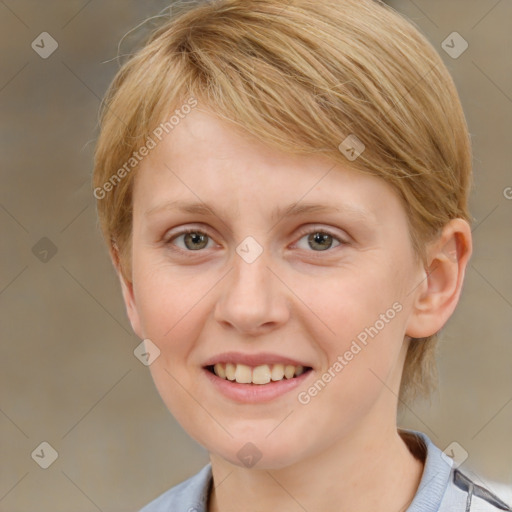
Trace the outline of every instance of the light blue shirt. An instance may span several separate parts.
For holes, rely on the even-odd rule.
[[[506,504],[488,490],[476,484],[455,467],[453,460],[443,454],[431,441],[425,434],[413,431],[402,431],[413,435],[418,442],[419,449],[425,453],[425,464],[419,487],[414,498],[406,512],[496,512],[500,510],[512,512],[512,507]],[[211,464],[207,464],[194,476],[167,491],[143,508],[138,512],[207,512],[207,506],[210,489],[213,481],[212,476]]]

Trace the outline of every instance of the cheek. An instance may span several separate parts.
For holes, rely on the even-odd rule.
[[[188,421],[186,411],[194,410],[195,405],[191,397],[199,395],[196,391],[196,369],[191,366],[191,356],[196,345],[196,340],[200,339],[208,298],[204,296],[214,283],[208,285],[207,278],[192,278],[181,272],[156,268],[140,274],[137,301],[141,324],[145,337],[150,339],[160,349],[160,355],[149,367],[155,385],[168,409],[186,426]]]
[[[296,291],[314,314],[308,313],[309,323],[308,329],[324,355],[322,372],[330,371],[337,376],[335,380],[349,390],[348,398],[359,395],[350,391],[353,385],[363,387],[376,385],[380,388],[379,377],[385,381],[393,370],[401,349],[406,321],[406,308],[403,303],[403,284],[397,276],[396,269],[397,264],[391,264],[387,266],[374,264],[367,267],[339,273],[335,278],[315,281],[314,286],[307,286],[306,282]],[[350,386],[345,386],[350,380]],[[333,368],[337,360],[338,364]]]
[[[312,327],[320,322],[310,314],[310,328],[320,351],[325,357],[312,386],[305,389],[300,401],[299,409],[323,426],[326,432],[342,430],[349,432],[382,396],[385,400],[388,387],[392,389],[400,368],[397,364],[402,346],[405,317],[405,309],[401,302],[398,288],[389,275],[385,279],[382,273],[367,274],[363,277],[348,276],[337,284],[325,284],[324,293],[312,295],[308,304],[335,333],[331,333],[326,328]],[[388,399],[394,399],[394,395],[390,392]]]
[[[200,285],[193,279],[184,279],[176,274],[155,272],[147,276],[139,291],[141,321],[145,335],[159,347],[160,355],[149,367],[155,385],[165,405],[187,431],[195,432],[194,419],[198,413],[197,404],[192,397],[198,396],[196,378],[199,368],[193,368],[190,357],[200,336],[204,319],[206,303],[204,299],[205,287]]]
[[[190,324],[190,315],[205,296],[214,283],[214,275],[210,278],[206,275],[197,276],[187,268],[180,268],[158,262],[145,261],[141,260],[138,268],[134,268],[135,281],[136,285],[135,291],[137,307],[145,333],[149,337],[154,336],[158,339],[171,341],[184,326]]]
[[[383,320],[387,330],[390,323],[398,324],[398,322],[386,322],[400,317],[397,311],[403,303],[403,286],[396,272],[396,264],[387,266],[370,264],[365,267],[343,269],[324,277],[307,278],[303,277],[296,281],[294,292],[310,310],[309,318],[316,317],[318,323],[324,325],[324,339],[343,340],[351,339],[367,328],[378,322],[377,326],[381,331]],[[380,320],[382,314],[384,319]]]

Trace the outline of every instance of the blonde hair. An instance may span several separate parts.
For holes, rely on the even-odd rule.
[[[133,152],[154,140],[153,134],[178,107],[200,100],[210,111],[271,146],[293,153],[326,155],[345,166],[383,178],[398,192],[407,214],[412,245],[419,261],[426,265],[425,246],[451,218],[462,218],[471,223],[467,202],[471,184],[471,146],[466,122],[454,83],[440,56],[425,37],[411,24],[386,5],[372,0],[216,0],[208,2],[187,2],[150,37],[147,43],[121,67],[107,92],[101,114],[101,130],[96,150],[93,183],[102,233],[124,278],[131,283],[132,187],[137,166]],[[411,341],[404,367],[399,398],[409,400],[418,395],[428,395],[434,384],[436,335]],[[366,147],[359,157],[351,162],[338,146],[350,135],[355,135]]]

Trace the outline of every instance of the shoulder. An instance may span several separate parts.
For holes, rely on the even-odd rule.
[[[512,507],[490,490],[483,486],[477,484],[464,473],[457,468],[453,458],[443,452],[422,432],[401,430],[401,435],[413,455],[424,461],[424,469],[420,484],[415,496],[406,512],[492,512],[505,511],[512,512]],[[499,492],[504,495],[509,493],[502,493],[503,487]]]
[[[490,512],[505,511],[512,512],[512,507],[504,501],[493,492],[483,486],[476,484],[473,480],[458,469],[453,469],[450,480],[440,511],[449,510],[454,510],[458,504],[460,510],[475,512]]]
[[[166,491],[141,509],[139,512],[172,512],[176,510],[183,512],[205,512],[212,478],[211,468],[211,464],[207,464],[196,474],[190,478]]]

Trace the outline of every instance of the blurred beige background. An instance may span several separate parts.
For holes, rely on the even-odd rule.
[[[170,4],[162,0],[76,0],[60,1],[0,0],[0,100],[2,175],[0,218],[2,233],[0,289],[2,356],[0,360],[0,511],[82,512],[89,511],[135,511],[165,490],[195,473],[208,461],[206,452],[183,432],[161,402],[147,370],[132,354],[139,342],[126,317],[118,283],[99,233],[90,181],[99,102],[118,67],[118,43],[126,33]],[[419,26],[441,54],[455,80],[466,113],[474,146],[475,188],[472,195],[475,249],[459,307],[445,330],[440,359],[440,389],[430,404],[417,404],[402,415],[401,425],[425,431],[442,450],[455,441],[469,454],[462,467],[478,481],[494,488],[496,481],[512,485],[512,193],[512,60],[512,3],[508,0],[397,0],[389,3]],[[455,30],[469,43],[467,50],[455,59],[443,49],[442,42]],[[131,53],[154,25],[151,21],[126,36],[119,53]],[[58,457],[47,470],[35,463],[44,441],[57,451]],[[54,39],[33,48],[45,31]],[[51,44],[59,44],[54,53],[44,59],[39,54],[51,50]]]

